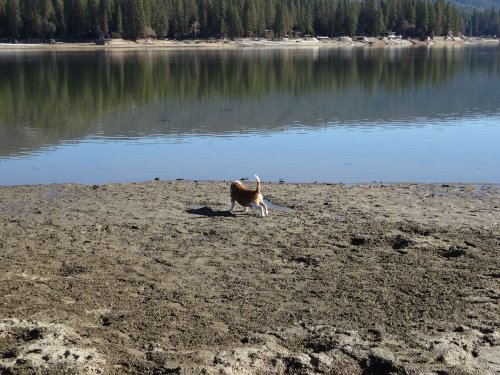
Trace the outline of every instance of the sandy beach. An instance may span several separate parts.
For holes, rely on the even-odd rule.
[[[320,39],[315,38],[305,39],[287,39],[275,40],[243,38],[235,40],[173,40],[139,39],[135,41],[119,39],[113,39],[104,45],[97,45],[93,42],[69,43],[64,42],[36,44],[22,44],[0,43],[0,51],[19,50],[76,50],[80,51],[91,50],[110,50],[150,49],[154,50],[171,49],[231,49],[254,48],[258,49],[267,48],[341,48],[364,47],[400,47],[423,46],[436,47],[478,45],[500,45],[500,39],[494,38],[454,38],[436,37],[432,40],[426,41],[410,39],[366,38],[356,37],[352,38],[344,38]]]
[[[500,185],[442,185],[398,184],[394,185],[282,184],[263,182],[262,191],[270,203],[270,217],[260,218],[257,211],[229,213],[229,182],[155,181],[139,183],[96,185],[48,185],[0,187],[0,373],[11,374],[487,374],[500,373]]]

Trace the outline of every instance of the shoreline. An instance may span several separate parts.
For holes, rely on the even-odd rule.
[[[492,182],[470,181],[466,182],[460,181],[435,181],[431,182],[411,181],[381,181],[349,182],[337,181],[333,182],[323,181],[297,181],[275,180],[261,180],[261,182],[269,185],[314,186],[330,186],[363,187],[375,186],[390,187],[412,186],[433,187],[487,187],[500,189],[500,182]],[[223,179],[212,179],[206,180],[202,179],[180,178],[165,179],[157,177],[152,179],[133,181],[84,182],[49,182],[16,184],[0,184],[0,189],[19,188],[45,187],[54,186],[68,186],[99,187],[117,185],[125,186],[132,185],[154,183],[176,183],[199,184],[218,184],[225,183],[229,184],[233,181],[237,179],[248,185],[255,185],[255,179],[248,177],[237,177],[233,180]]]
[[[290,40],[280,40],[274,41],[261,39],[257,40],[245,39],[222,41],[192,40],[179,41],[173,40],[156,40],[150,41],[143,39],[132,41],[120,39],[114,39],[104,45],[97,45],[93,42],[83,42],[69,43],[59,42],[55,44],[44,43],[40,44],[20,44],[0,43],[0,51],[23,50],[38,50],[65,51],[77,50],[81,51],[92,50],[103,50],[107,51],[120,50],[146,50],[197,49],[221,49],[225,50],[252,49],[287,49],[320,48],[324,49],[337,48],[354,48],[367,47],[371,48],[424,46],[431,47],[446,47],[480,45],[500,45],[500,39],[488,38],[477,38],[473,37],[462,39],[458,38],[450,39],[443,37],[436,37],[430,41],[421,41],[410,39],[391,39],[365,38],[361,40],[343,39],[323,41],[302,39]]]
[[[351,375],[383,371],[412,374],[420,373],[485,374],[500,372],[500,287],[499,283],[500,255],[500,186],[488,184],[399,184],[391,185],[299,184],[262,182],[262,194],[271,204],[269,217],[260,218],[257,210],[229,212],[229,181],[155,181],[93,185],[67,184],[0,186],[0,293],[4,296],[0,308],[0,370],[19,374],[48,373],[119,374],[156,373],[255,374],[262,373],[285,374],[300,370],[301,374],[332,373]],[[244,183],[254,187],[253,180]]]

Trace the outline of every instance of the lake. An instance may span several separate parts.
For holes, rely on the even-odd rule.
[[[396,48],[189,50],[95,51],[91,52],[19,51],[0,53],[0,185],[129,182],[160,179],[227,180],[258,175],[265,181],[362,183],[367,182],[425,182],[500,183],[500,47]]]

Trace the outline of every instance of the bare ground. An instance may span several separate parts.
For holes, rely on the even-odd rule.
[[[263,193],[273,204],[268,218],[260,218],[257,211],[227,213],[229,182],[156,181],[136,184],[113,184],[98,186],[52,185],[0,188],[0,373],[11,374],[128,374],[496,374],[500,373],[500,187],[487,185],[388,185],[263,184]]]

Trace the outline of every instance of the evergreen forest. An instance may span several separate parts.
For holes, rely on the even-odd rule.
[[[478,35],[489,35],[500,34],[500,9],[466,9],[446,0],[224,0],[0,0],[0,39],[5,41],[22,40],[79,40],[103,37],[133,39],[144,37],[159,38],[173,38],[270,37],[277,38],[309,35],[330,37],[348,35],[380,36],[392,32],[411,37],[422,37],[446,34],[451,31],[455,34]]]

